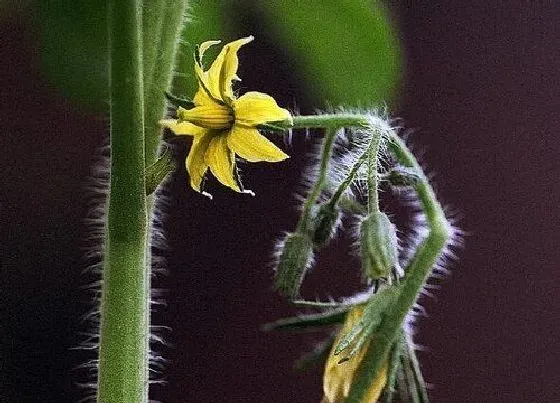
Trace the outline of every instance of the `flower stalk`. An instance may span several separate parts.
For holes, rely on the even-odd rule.
[[[319,175],[309,195],[304,204],[302,213],[297,230],[303,233],[309,230],[310,221],[312,210],[315,204],[326,184],[329,161],[331,157],[334,140],[338,129],[332,126],[327,128],[321,152],[321,159],[319,171]]]

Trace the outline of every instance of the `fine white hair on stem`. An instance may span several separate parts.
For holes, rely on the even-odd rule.
[[[89,283],[82,287],[90,296],[90,307],[82,317],[82,324],[88,329],[80,334],[83,338],[79,345],[72,349],[84,352],[85,362],[76,368],[78,380],[75,384],[84,389],[84,397],[79,401],[84,402],[95,402],[96,395],[98,364],[100,309],[100,305],[104,240],[107,211],[106,207],[109,188],[109,148],[107,140],[106,145],[102,146],[93,158],[91,174],[85,185],[85,193],[86,201],[89,211],[84,221],[88,232],[84,237],[84,257],[85,267],[83,274]],[[168,247],[164,235],[164,229],[165,217],[170,205],[170,199],[164,182],[158,188],[152,198],[153,205],[150,238],[148,248],[148,262],[151,266],[152,282],[156,281],[157,275],[165,274],[165,258]],[[166,345],[165,334],[169,333],[170,329],[164,326],[151,325],[149,333],[149,384],[162,384],[166,382],[161,378],[165,359],[154,350]],[[165,306],[164,290],[153,287],[150,291],[150,313],[156,312],[157,307]]]

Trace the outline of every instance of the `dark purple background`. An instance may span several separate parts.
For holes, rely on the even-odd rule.
[[[534,1],[473,2],[448,0],[443,7],[430,2],[393,5],[405,53],[406,76],[396,114],[417,131],[413,137],[430,169],[435,172],[439,197],[463,217],[459,224],[469,233],[466,249],[434,300],[424,300],[430,318],[421,321],[419,341],[429,349],[420,355],[434,402],[550,402],[560,400],[558,331],[560,318],[555,298],[560,290],[557,266],[560,256],[557,231],[559,220],[559,125],[560,7]],[[35,33],[25,15],[15,15],[0,26],[0,125],[1,229],[0,315],[1,321],[0,402],[70,402],[78,399],[76,366],[87,356],[69,349],[77,345],[85,328],[79,317],[87,310],[82,253],[86,208],[83,187],[95,153],[107,131],[105,118],[88,114],[64,101],[40,74]],[[258,325],[293,312],[283,300],[271,293],[270,252],[278,235],[294,226],[296,215],[293,193],[312,143],[296,139],[289,162],[272,167],[260,163],[244,167],[247,186],[258,193],[255,199],[212,186],[215,199],[211,202],[188,189],[184,172],[176,173],[169,185],[173,195],[166,225],[168,237],[168,275],[157,280],[157,286],[165,288],[168,305],[155,315],[154,323],[172,326],[164,353],[169,359],[166,388],[154,388],[153,397],[166,402],[211,401],[317,402],[321,395],[319,366],[304,376],[290,371],[293,360],[320,337],[292,334],[263,334]],[[294,99],[304,99],[294,78],[282,65],[283,55],[270,50],[265,33],[253,32],[259,36],[244,60],[244,86],[274,94],[281,104],[292,105]],[[310,297],[324,297],[348,276],[345,242],[338,242],[340,253],[324,252],[304,291]],[[271,84],[271,64],[279,81]],[[314,106],[298,103],[303,110]]]

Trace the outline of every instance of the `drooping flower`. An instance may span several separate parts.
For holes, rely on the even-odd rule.
[[[288,126],[292,124],[292,118],[289,111],[279,107],[274,99],[268,95],[260,92],[248,92],[238,98],[234,94],[232,84],[234,80],[240,80],[237,76],[238,62],[237,53],[240,47],[252,41],[254,37],[250,36],[227,44],[223,48],[208,70],[204,70],[202,59],[205,51],[220,41],[210,41],[202,43],[195,58],[195,70],[199,83],[199,88],[193,99],[194,107],[190,109],[179,107],[177,113],[178,119],[169,119],[161,121],[162,125],[169,128],[177,135],[188,135],[193,137],[193,144],[186,160],[186,166],[189,173],[191,186],[197,191],[201,192],[201,185],[208,168],[221,183],[238,192],[242,191],[237,175],[235,159],[236,155],[250,162],[278,162],[288,158],[286,154],[258,132],[257,126],[273,122],[283,122]]]
[[[352,307],[348,312],[343,326],[335,341],[326,363],[323,381],[323,390],[324,394],[323,403],[336,403],[344,401],[348,396],[356,372],[367,351],[370,342],[366,342],[355,355],[341,363],[341,357],[334,354],[336,347],[342,338],[349,333],[363,316],[365,305]],[[377,402],[378,399],[387,381],[387,363],[385,363],[380,375],[370,386],[363,400],[363,403]]]

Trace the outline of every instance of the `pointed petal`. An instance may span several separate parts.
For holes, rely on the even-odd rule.
[[[193,98],[193,102],[194,102],[196,106],[212,105],[219,104],[216,99],[213,98],[209,93],[203,86],[199,78],[199,88]],[[201,74],[205,74],[207,73],[203,73]]]
[[[248,92],[234,101],[232,105],[235,115],[236,123],[245,126],[252,127],[269,122],[282,121],[287,121],[292,122],[292,118],[290,112],[284,108],[280,108],[272,97],[266,94],[259,92]]]
[[[219,99],[228,103],[233,100],[232,80],[237,78],[238,60],[237,53],[242,46],[252,41],[255,37],[249,36],[226,44],[207,72],[207,76],[208,88],[213,96],[218,95]]]
[[[199,52],[199,56],[200,62],[202,59],[204,54],[211,46],[216,45],[221,43],[221,40],[209,40],[211,41],[206,41],[201,44],[200,44],[198,52]]]
[[[227,146],[227,135],[224,134],[213,137],[211,141],[205,157],[206,162],[209,166],[211,171],[218,180],[224,185],[229,187],[235,191],[240,192],[240,189],[234,178],[233,172],[235,168],[235,155]]]
[[[191,186],[196,192],[201,192],[200,186],[208,167],[208,165],[205,160],[205,156],[209,146],[212,136],[210,134],[200,137],[195,137],[192,145],[186,160],[186,167],[190,177]]]
[[[212,91],[209,82],[208,73],[204,69],[202,61],[205,52],[212,46],[220,43],[222,41],[205,41],[198,48],[198,54],[195,54],[195,72],[199,82],[199,90],[193,100],[197,104],[204,104],[210,102],[216,102],[215,100],[221,101],[219,91]]]
[[[261,161],[272,162],[278,162],[290,157],[266,138],[259,133],[257,129],[234,125],[231,131],[227,136],[227,142],[230,149],[241,157],[250,162],[257,162]]]
[[[174,119],[164,119],[159,122],[160,125],[173,131],[175,135],[188,135],[196,137],[200,137],[206,134],[210,130],[195,125],[191,123],[187,122],[182,122],[178,123],[178,121]]]

